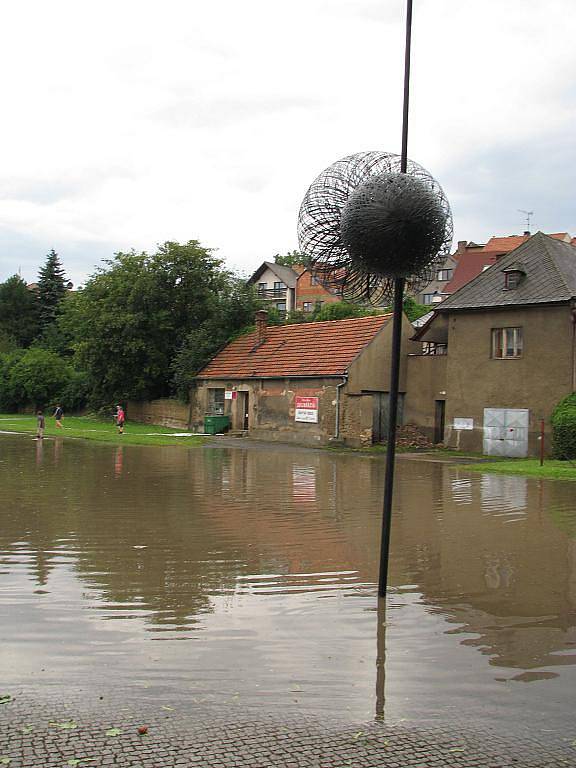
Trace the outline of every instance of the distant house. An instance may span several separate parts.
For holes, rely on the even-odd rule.
[[[422,344],[421,352],[408,358],[405,412],[406,420],[419,426],[437,442],[444,441],[448,446],[495,455],[514,456],[537,455],[539,448],[538,438],[542,419],[548,432],[552,409],[561,398],[576,389],[576,249],[562,237],[537,233],[500,258],[437,306],[431,319],[419,329],[413,339]]]
[[[191,395],[191,427],[201,432],[206,413],[230,415],[232,429],[258,438],[318,445],[338,440],[354,445],[380,441],[386,434],[392,322],[389,314],[327,322],[306,323],[272,327],[266,325],[266,312],[262,310],[257,314],[257,331],[236,339],[219,352],[197,376]],[[420,347],[409,340],[414,328],[404,318],[403,334],[406,351]],[[404,398],[406,357],[404,358],[401,376],[401,407]]]
[[[259,298],[282,313],[289,313],[295,311],[310,313],[323,304],[341,301],[341,295],[336,291],[329,290],[303,265],[296,265],[289,267],[279,265],[274,262],[264,262],[249,279],[248,284],[255,286]]]
[[[326,304],[342,301],[341,293],[336,290],[330,290],[324,286],[320,280],[308,269],[303,269],[297,278],[296,293],[296,310],[306,313],[310,313]]]
[[[272,262],[264,261],[248,280],[248,284],[256,287],[258,297],[268,305],[283,313],[294,311],[296,304],[296,284],[299,273],[290,267],[285,267]]]

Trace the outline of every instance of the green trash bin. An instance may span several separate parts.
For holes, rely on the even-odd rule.
[[[213,435],[225,432],[230,428],[230,417],[227,415],[206,415],[204,421],[204,432],[207,434]]]

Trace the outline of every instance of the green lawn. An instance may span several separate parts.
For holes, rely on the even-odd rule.
[[[117,428],[111,419],[105,420],[89,417],[65,417],[63,421],[64,429],[57,429],[53,418],[46,414],[46,424],[45,437],[52,437],[77,438],[113,444],[144,445],[175,445],[192,446],[203,443],[203,438],[199,436],[178,437],[175,435],[184,431],[157,425],[135,423],[128,421],[125,426],[123,435],[118,434]],[[0,431],[36,434],[36,417],[31,415],[5,414],[0,414]]]
[[[576,480],[576,462],[572,462],[547,459],[541,468],[539,459],[509,459],[457,465],[460,469],[485,472],[506,474],[523,475],[552,479]]]

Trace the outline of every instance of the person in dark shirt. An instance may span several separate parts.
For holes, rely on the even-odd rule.
[[[63,429],[62,421],[63,417],[63,410],[60,404],[57,404],[54,411],[53,416],[55,418],[56,428]]]
[[[44,435],[45,425],[45,417],[42,410],[37,410],[37,439],[43,439]]]

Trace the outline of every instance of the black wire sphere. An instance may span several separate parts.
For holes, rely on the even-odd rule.
[[[365,152],[345,157],[327,168],[311,185],[300,208],[298,227],[300,250],[310,260],[312,273],[328,288],[341,294],[344,300],[369,302],[380,305],[391,301],[395,277],[405,277],[409,293],[415,294],[430,282],[450,251],[452,240],[452,216],[447,199],[439,184],[423,167],[408,159],[406,174],[400,173],[401,156],[380,152]]]

